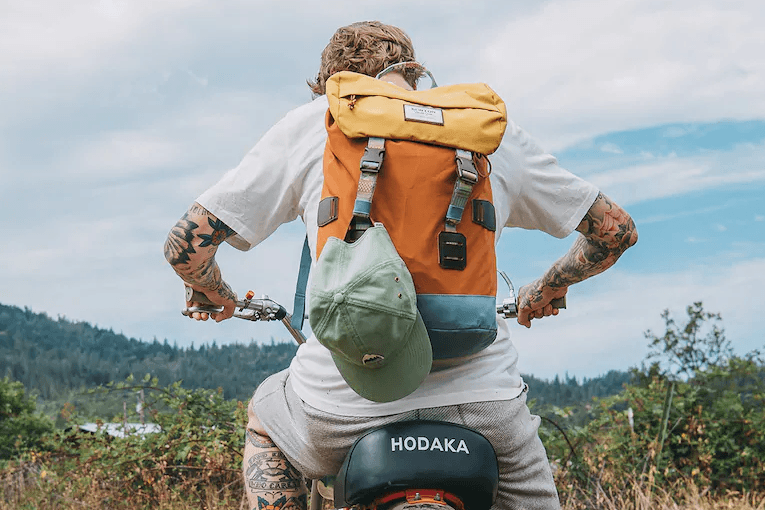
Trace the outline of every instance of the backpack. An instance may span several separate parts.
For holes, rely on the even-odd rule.
[[[346,71],[334,74],[326,83],[329,106],[325,121],[328,136],[324,156],[324,183],[318,213],[317,265],[321,263],[321,251],[330,236],[353,243],[374,223],[384,225],[413,279],[417,296],[417,307],[427,328],[435,360],[461,357],[480,351],[492,343],[496,336],[496,273],[495,237],[496,223],[489,178],[490,164],[486,155],[494,152],[500,144],[506,125],[506,111],[503,101],[485,84],[456,85],[419,91],[410,91],[368,76]],[[306,263],[305,248],[293,317],[302,319],[302,307],[298,310],[297,302],[303,299],[310,257]]]

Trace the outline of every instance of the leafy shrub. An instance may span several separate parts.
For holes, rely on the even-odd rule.
[[[18,456],[21,452],[40,446],[42,438],[53,430],[53,423],[45,417],[35,413],[35,400],[26,394],[23,384],[12,381],[7,377],[0,379],[0,460],[7,459]]]
[[[27,469],[31,461],[37,463],[37,473],[44,473],[45,489],[37,495],[43,500],[34,502],[34,507],[57,507],[64,501],[84,502],[110,508],[161,508],[178,501],[197,502],[209,508],[235,500],[237,507],[243,493],[241,470],[241,454],[244,445],[243,430],[246,412],[243,404],[234,400],[225,400],[220,390],[186,390],[177,382],[166,388],[154,386],[157,382],[145,379],[142,385],[119,384],[113,387],[118,390],[143,389],[148,395],[146,409],[153,422],[161,426],[161,432],[143,435],[136,434],[114,437],[103,431],[95,433],[84,432],[73,422],[72,427],[51,437],[47,445],[49,453],[18,459],[15,470]]]
[[[687,308],[689,319],[685,325],[679,325],[665,312],[667,332],[661,337],[646,333],[654,349],[648,357],[659,361],[634,372],[634,383],[626,384],[621,394],[599,400],[595,399],[587,411],[587,420],[572,409],[557,410],[557,425],[565,434],[546,426],[540,430],[556,471],[556,477],[563,496],[584,499],[592,506],[591,495],[616,496],[638,487],[650,492],[681,486],[701,487],[712,496],[739,493],[763,494],[765,486],[765,363],[757,350],[742,357],[733,355],[723,331],[718,325],[721,316],[704,312],[701,302]],[[711,327],[704,321],[713,321]]]

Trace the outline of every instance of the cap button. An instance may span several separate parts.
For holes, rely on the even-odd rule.
[[[342,293],[338,293],[334,295],[333,300],[334,302],[339,304],[343,302],[344,300],[344,296]]]

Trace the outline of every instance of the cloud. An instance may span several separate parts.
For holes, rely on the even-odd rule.
[[[765,324],[760,308],[761,300],[760,290],[765,284],[765,259],[760,258],[731,264],[695,266],[673,274],[658,273],[636,274],[622,272],[617,266],[604,274],[570,288],[567,308],[559,316],[534,322],[530,330],[513,325],[513,341],[519,351],[521,371],[548,378],[565,372],[580,377],[593,377],[614,368],[623,370],[640,364],[647,352],[647,341],[642,334],[649,329],[659,335],[665,331],[660,315],[667,308],[680,325],[686,318],[685,307],[701,300],[706,310],[721,314],[727,338],[732,342],[736,353],[742,354],[765,346],[761,333]]]
[[[0,9],[0,45],[6,49],[0,57],[0,65],[4,70],[4,78],[0,90],[13,90],[25,80],[42,78],[49,75],[75,76],[81,73],[89,74],[96,69],[109,72],[109,59],[117,49],[140,41],[139,34],[153,23],[164,21],[171,12],[175,18],[199,2],[174,0],[155,2],[147,0],[137,0],[129,2],[122,0],[101,0],[97,2],[74,0],[65,4],[40,0],[33,0],[18,4],[5,4]],[[164,23],[169,37],[174,32],[172,23]]]
[[[647,217],[641,217],[639,223],[644,225],[661,222],[666,222],[672,220],[683,218],[687,218],[702,214],[713,212],[719,212],[732,207],[732,204],[724,204],[720,205],[716,205],[708,207],[688,209],[670,214],[659,214]]]
[[[680,138],[692,133],[698,132],[698,125],[690,125],[680,126],[674,125],[676,126],[670,126],[663,130],[663,136],[667,138]]]
[[[293,105],[311,97],[303,81],[317,68],[320,51],[332,32],[325,34],[323,42],[313,41],[322,24],[309,23],[299,30],[283,30],[294,22],[288,18],[289,11],[275,2],[232,2],[224,8],[216,3],[203,0],[154,2],[147,0],[124,2],[105,0],[94,2],[79,0],[63,4],[41,0],[33,0],[24,4],[0,6],[0,68],[4,71],[0,84],[0,133],[5,137],[36,137],[42,142],[79,134],[142,129],[193,103],[217,105],[248,95],[261,95],[260,112],[249,116],[255,122],[272,107],[283,106],[286,97]]]
[[[551,2],[529,15],[512,18],[498,31],[496,39],[486,44],[481,53],[480,70],[508,102],[509,111],[518,121],[542,140],[544,146],[555,150],[603,133],[679,121],[703,121],[724,118],[748,119],[765,117],[765,100],[761,92],[765,87],[765,67],[761,58],[765,37],[761,27],[765,19],[765,4],[755,0],[731,2],[720,0],[665,2],[637,0],[577,0]]]
[[[183,145],[177,141],[164,139],[161,134],[142,131],[109,132],[76,148],[78,152],[65,164],[72,169],[69,175],[78,178],[112,178],[127,174],[156,171],[162,168],[187,162]]]
[[[221,324],[199,324],[179,315],[183,304],[183,284],[163,258],[162,251],[165,235],[176,219],[152,219],[154,210],[143,214],[135,210],[136,216],[110,217],[95,221],[54,222],[50,227],[50,235],[43,240],[29,233],[18,240],[24,251],[13,250],[6,254],[0,302],[20,306],[97,324],[143,340],[150,340],[154,337],[176,341],[182,346],[188,346],[193,340],[197,346],[215,339],[218,343],[247,342],[253,338],[267,340],[272,335],[279,339],[290,339],[283,326],[234,320]],[[303,225],[294,223],[282,226],[273,236],[250,252],[242,253],[227,246],[221,248],[217,256],[224,277],[240,295],[251,289],[258,295],[267,294],[291,310],[304,233],[298,233]]]
[[[361,19],[381,19],[404,26],[417,44],[420,57],[434,65],[440,83],[471,79],[489,82],[507,99],[510,115],[539,138],[547,148],[554,151],[602,133],[676,121],[763,117],[765,101],[759,91],[765,87],[765,71],[758,56],[765,40],[760,28],[765,20],[765,9],[759,2],[685,1],[666,4],[653,1],[561,0],[518,6],[510,3],[476,2],[467,12],[459,1],[410,3],[397,1],[383,7],[336,0],[319,9],[313,2],[233,2],[222,8],[209,1],[74,1],[63,5],[37,0],[19,6],[0,8],[0,46],[12,49],[0,55],[0,67],[5,71],[0,91],[21,92],[30,99],[21,107],[17,101],[0,101],[0,105],[15,119],[44,116],[48,109],[83,93],[93,102],[137,101],[137,107],[162,88],[167,75],[182,74],[198,86],[213,88],[224,80],[221,71],[237,79],[234,90],[258,90],[279,97],[286,92],[269,86],[269,76],[283,84],[285,77],[296,86],[318,66],[318,54],[337,26]],[[471,37],[443,38],[444,32],[470,31]],[[406,4],[414,13],[396,9]],[[285,24],[298,30],[283,31]]]
[[[0,8],[0,47],[5,48],[0,57],[0,67],[4,72],[0,91],[20,91],[31,83],[44,82],[50,75],[57,78],[57,89],[73,84],[84,87],[89,82],[118,77],[133,78],[143,70],[160,75],[169,70],[180,69],[202,85],[210,85],[214,77],[196,71],[189,65],[210,59],[225,60],[234,55],[247,55],[248,59],[241,61],[241,69],[258,69],[266,78],[310,62],[311,73],[318,67],[320,52],[338,26],[365,19],[381,19],[407,26],[408,31],[428,33],[442,40],[438,22],[424,22],[423,13],[432,15],[435,6],[444,19],[457,26],[463,20],[450,15],[465,10],[459,0],[419,2],[415,4],[398,0],[378,5],[345,0],[330,0],[320,3],[309,0],[290,0],[278,2],[266,0],[247,1],[235,0],[224,5],[210,0],[96,0],[73,0],[65,4],[43,0],[31,0],[22,4],[3,4]],[[471,9],[474,24],[478,22],[484,9]]]
[[[654,158],[642,163],[633,164],[622,167],[610,167],[593,174],[582,173],[586,178],[622,205],[626,205],[661,198],[671,197],[728,185],[764,182],[765,178],[765,168],[761,163],[765,157],[765,145],[742,144],[729,151],[706,151],[690,157],[679,157],[673,154]]]
[[[607,143],[600,146],[600,151],[613,154],[623,154],[623,151],[615,144],[611,143]]]
[[[39,190],[42,178],[43,185],[98,187],[142,178],[149,190],[155,181],[171,178],[180,186],[198,179],[210,186],[226,170],[236,165],[262,134],[288,111],[298,105],[298,101],[257,91],[244,92],[216,92],[188,98],[180,104],[162,108],[163,115],[151,114],[132,127],[110,126],[98,129],[98,124],[81,130],[70,125],[75,122],[76,112],[70,117],[51,119],[44,127],[33,125],[15,132],[9,129],[4,141],[0,143],[0,168],[9,170],[3,181],[8,188]],[[52,125],[58,127],[46,137],[32,136],[28,132],[50,130]],[[106,110],[106,115],[125,116],[124,112]]]

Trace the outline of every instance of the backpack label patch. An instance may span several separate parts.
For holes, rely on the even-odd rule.
[[[424,106],[420,105],[404,104],[404,117],[406,121],[421,122],[438,125],[444,125],[443,110],[439,108]]]

